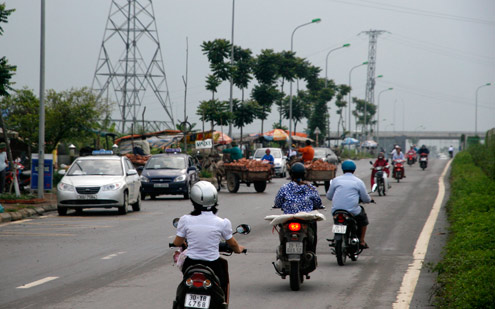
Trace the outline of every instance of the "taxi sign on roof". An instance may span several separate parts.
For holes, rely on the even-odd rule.
[[[92,155],[113,155],[113,151],[111,150],[99,149],[101,150],[94,150],[92,151]]]
[[[179,153],[181,152],[181,148],[168,148],[164,151],[167,153]]]

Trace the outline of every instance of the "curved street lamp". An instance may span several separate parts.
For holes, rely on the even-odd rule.
[[[290,82],[289,104],[289,152],[292,148],[292,79]],[[318,23],[322,20],[319,18],[315,18],[317,19],[314,19],[310,22],[302,24],[296,27],[293,31],[291,37],[291,54],[293,50],[293,40],[294,34],[296,30],[304,26],[309,25],[314,23]]]
[[[325,88],[327,87],[328,77],[328,58],[331,52],[332,52],[339,49],[345,48],[350,46],[350,44],[348,43],[339,47],[332,49],[328,52],[326,56],[325,67]]]
[[[352,104],[351,99],[352,101],[351,92],[351,74],[353,70],[361,66],[369,64],[368,63],[368,61],[366,61],[362,63],[351,68],[351,69],[349,72],[349,88],[350,86],[349,95],[349,103],[348,120],[349,132],[351,132],[351,108]]]
[[[475,136],[477,136],[477,123],[478,105],[478,93],[479,89],[486,86],[490,86],[491,84],[492,83],[487,83],[485,84],[480,86],[476,89],[475,104]]]
[[[379,126],[380,120],[379,122],[380,116],[380,95],[384,92],[393,90],[393,88],[387,88],[389,89],[385,89],[379,92],[377,98],[377,120],[378,118],[377,125],[377,142],[379,145]]]

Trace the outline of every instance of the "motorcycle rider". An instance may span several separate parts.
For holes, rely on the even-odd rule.
[[[449,155],[451,159],[453,157],[454,149],[454,148],[451,144],[450,147],[448,149]]]
[[[407,156],[412,155],[413,160],[413,164],[416,160],[416,149],[415,151],[414,146],[410,146],[410,148],[407,153]]]
[[[376,168],[376,167],[381,166],[383,167],[383,173],[384,171],[383,177],[387,188],[391,188],[390,187],[388,180],[388,175],[390,175],[389,166],[388,160],[385,159],[385,156],[383,152],[380,152],[378,155],[377,160],[374,162],[373,167]],[[372,189],[374,184],[375,184],[374,179],[376,172],[375,168],[372,171],[371,178],[371,185]]]
[[[363,207],[358,204],[360,200],[365,203],[374,202],[368,194],[364,182],[357,177],[353,175],[356,169],[356,164],[351,160],[347,160],[342,163],[343,175],[337,177],[332,180],[329,190],[326,195],[327,199],[332,200],[332,214],[338,210],[345,210],[352,214],[355,218],[359,227],[361,227],[360,244],[360,249],[365,249],[369,248],[365,240],[366,229],[369,223],[367,215]]]
[[[280,208],[286,214],[295,214],[299,212],[310,212],[319,209],[324,209],[317,188],[304,180],[306,170],[303,164],[298,161],[291,166],[290,172],[291,182],[283,185],[279,190],[275,198],[274,204],[274,208]],[[312,252],[315,252],[317,239],[316,222],[308,224],[313,230]]]
[[[392,157],[392,164],[395,165],[395,163],[398,159],[399,160],[405,161],[404,153],[401,151],[401,147],[399,146],[397,146],[395,154]],[[403,178],[406,178],[405,173],[405,169],[403,168],[402,170]]]
[[[229,219],[216,216],[217,210],[218,193],[216,189],[210,182],[204,181],[199,181],[191,187],[190,199],[195,209],[189,214],[181,217],[178,223],[176,236],[173,242],[174,246],[180,247],[187,241],[187,257],[184,262],[182,268],[183,274],[190,265],[200,264],[205,265],[211,268],[220,280],[221,286],[225,293],[226,302],[228,303],[229,293],[229,282],[228,265],[226,260],[220,257],[219,252],[219,243],[222,237],[237,255],[244,250],[244,246],[240,246],[232,234],[232,226]]]
[[[418,151],[418,155],[421,156],[421,154],[424,154],[429,155],[429,149],[423,144]]]

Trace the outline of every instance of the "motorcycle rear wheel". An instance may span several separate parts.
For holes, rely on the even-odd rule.
[[[385,187],[383,182],[379,182],[378,186],[378,190],[379,196],[385,195]]]
[[[294,261],[290,262],[290,284],[291,290],[296,291],[298,291],[302,282],[303,275],[301,273],[300,267],[300,263],[297,261]]]
[[[337,259],[338,265],[343,266],[344,266],[346,261],[347,255],[343,246],[343,240],[341,239],[335,243],[335,251]]]

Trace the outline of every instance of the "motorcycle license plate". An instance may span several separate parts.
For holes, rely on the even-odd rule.
[[[302,254],[303,252],[303,243],[301,242],[287,242],[286,245],[286,254]]]
[[[186,294],[184,306],[186,308],[209,308],[211,296],[207,295],[191,294]]]
[[[333,225],[333,233],[341,234],[345,234],[346,232],[346,230],[347,226],[345,225]]]
[[[419,160],[423,161],[427,161],[427,159],[426,158],[422,158]]]

